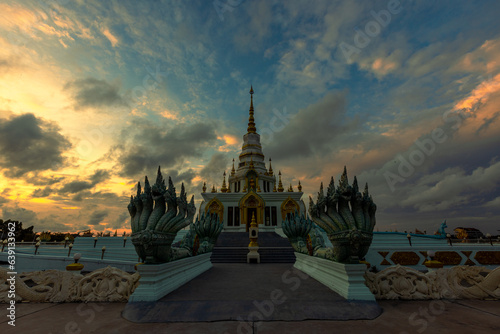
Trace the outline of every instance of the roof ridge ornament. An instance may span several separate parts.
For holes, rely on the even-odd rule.
[[[226,179],[226,173],[224,170],[223,177],[223,183],[221,188],[221,192],[223,193],[227,192]]]
[[[271,158],[269,158],[269,170],[268,172],[269,176],[274,176],[274,172],[273,171],[271,162]]]
[[[279,177],[278,192],[283,192],[284,190],[284,189],[281,178],[281,171],[279,171]]]
[[[234,176],[235,174],[234,159],[233,157],[233,163],[231,172],[231,176]]]

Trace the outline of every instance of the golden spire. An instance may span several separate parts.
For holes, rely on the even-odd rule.
[[[202,192],[205,193],[206,191],[206,183],[205,181],[202,188]]]
[[[288,190],[288,192],[293,192],[293,188],[291,183],[290,186]]]
[[[224,170],[223,177],[223,183],[221,188],[221,192],[224,193],[227,191],[226,180],[225,181],[226,174]]]
[[[215,193],[217,192],[214,185],[213,184],[212,191],[210,192]]]
[[[269,158],[270,167],[269,168],[268,174],[269,176],[273,176],[273,174],[274,176],[272,167],[271,162],[271,158]]]
[[[277,192],[276,185],[276,179],[274,176],[273,190],[273,192]]]
[[[233,163],[231,172],[231,176],[234,176],[235,174],[234,159],[233,157]]]
[[[302,187],[299,179],[298,184],[298,191],[301,192],[302,191]]]
[[[254,117],[253,97],[254,91],[253,92],[253,87],[251,86],[250,94],[251,96],[251,100],[249,112],[249,119],[247,131],[249,133],[256,133],[256,129]]]
[[[281,178],[281,173],[279,170],[279,181],[278,188],[278,192],[283,192],[284,190]]]

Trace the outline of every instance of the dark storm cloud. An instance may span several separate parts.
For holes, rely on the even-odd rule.
[[[89,225],[95,226],[98,225],[108,216],[109,212],[108,210],[99,210],[95,211],[91,214],[87,223]]]
[[[58,190],[58,193],[63,194],[73,193],[77,193],[81,191],[90,189],[99,183],[105,181],[110,175],[109,171],[100,169],[101,170],[96,170],[94,174],[86,181],[80,180],[76,180],[65,184],[62,188]]]
[[[65,158],[61,155],[72,146],[64,136],[59,133],[60,128],[55,124],[36,117],[35,115],[29,113],[15,116],[8,119],[0,119],[0,168],[8,169],[3,173],[10,177],[20,177],[29,172],[34,171],[53,170],[65,164]]]
[[[99,192],[92,193],[89,191],[81,191],[71,198],[74,202],[75,201],[79,202],[85,199],[86,200],[98,200],[100,204],[104,202],[101,201],[110,201],[105,203],[111,203],[112,200],[116,205],[117,200],[120,200],[120,198],[117,194],[109,192],[103,192],[97,191]]]
[[[200,172],[200,177],[205,180],[209,182],[213,182],[220,183],[222,182],[223,173],[227,166],[227,159],[225,155],[221,153],[217,153],[212,156],[210,160]]]
[[[97,108],[95,107],[118,106],[128,106],[125,100],[119,93],[119,86],[111,84],[103,80],[99,80],[95,78],[86,78],[84,79],[79,79],[69,82],[65,85],[65,88],[72,91],[75,104],[75,109],[84,109],[88,107]]]
[[[58,192],[61,193],[77,193],[81,191],[93,188],[94,185],[90,182],[84,181],[73,181],[64,185]]]
[[[95,185],[104,181],[110,177],[110,173],[108,170],[100,169],[98,170],[96,170],[92,176],[89,179],[90,182]]]
[[[180,186],[183,182],[185,186],[187,186],[191,185],[192,178],[193,179],[196,175],[196,173],[191,169],[189,169],[183,172],[178,172],[180,171],[176,169],[172,169],[167,172],[168,173],[166,177],[170,176],[174,184],[175,185],[181,187]]]
[[[130,218],[130,216],[128,212],[124,211],[119,215],[115,221],[114,221],[108,226],[107,227],[111,229],[125,228],[129,228],[129,225],[128,225]]]
[[[178,163],[189,158],[201,156],[206,147],[215,143],[217,137],[213,125],[198,123],[189,125],[183,124],[178,125],[174,128],[166,130],[164,126],[145,122],[136,124],[131,128],[125,129],[123,133],[125,137],[129,137],[131,132],[135,132],[132,137],[131,144],[118,147],[121,153],[118,159],[118,168],[121,168],[121,176],[131,177],[142,176],[150,170],[151,166],[160,166],[166,169],[174,167]]]
[[[344,93],[332,93],[327,95],[320,101],[301,110],[295,115],[291,117],[289,123],[282,129],[273,133],[273,140],[266,146],[265,151],[266,155],[278,160],[301,157],[306,158],[317,154],[322,155],[331,153],[333,149],[336,145],[336,141],[342,134],[347,133],[355,122],[354,121],[346,122],[345,115],[345,106],[346,102]]]
[[[38,188],[30,195],[33,197],[46,197],[50,196],[53,192],[53,191],[50,187],[46,187],[44,188]]]
[[[0,196],[0,208],[4,203],[8,203],[9,201],[10,200],[2,196]]]
[[[34,211],[17,206],[13,207],[2,207],[2,218],[5,222],[5,220],[14,220],[19,221],[23,223],[23,227],[26,227],[37,224],[38,220],[37,214]]]
[[[41,186],[49,186],[60,182],[66,178],[64,177],[58,177],[52,176],[48,177],[44,177],[37,174],[38,175],[30,176],[26,178],[25,177],[25,181],[34,185]]]

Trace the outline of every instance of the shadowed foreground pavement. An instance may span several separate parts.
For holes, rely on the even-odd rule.
[[[145,321],[167,321],[166,316],[181,318],[197,317],[198,322],[136,323],[126,320],[121,314],[135,310],[124,303],[70,303],[56,304],[20,303],[16,305],[16,328],[7,325],[6,304],[1,304],[0,333],[7,333],[214,333],[329,333],[335,331],[347,331],[353,333],[494,333],[500,332],[500,301],[378,301],[383,311],[381,315],[372,320],[353,320],[345,321],[296,319],[304,316],[329,317],[333,314],[338,319],[348,316],[367,317],[371,311],[360,305],[356,308],[350,307],[348,302],[313,279],[293,271],[290,264],[256,265],[218,264],[213,268],[162,299],[154,306],[138,308],[128,316]],[[231,313],[235,320],[200,322],[203,318],[226,316]],[[262,305],[263,300],[269,302],[273,300],[283,302],[273,308],[258,308],[253,302]],[[296,320],[272,320],[287,317]],[[255,312],[260,310],[263,316],[258,316]],[[253,274],[246,272],[250,268]],[[252,321],[248,322],[249,315]]]
[[[221,321],[234,320],[256,321],[267,320],[340,320],[373,319],[380,315],[382,309],[373,301],[348,301],[320,283],[294,268],[292,264],[215,264],[211,269],[158,301],[145,303],[129,303],[123,313],[124,318],[136,322]]]

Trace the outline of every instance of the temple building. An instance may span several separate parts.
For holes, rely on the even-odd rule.
[[[253,97],[254,91],[250,88],[250,98],[249,118],[247,132],[243,137],[242,149],[236,167],[234,159],[232,169],[228,175],[221,171],[223,182],[219,190],[213,186],[208,190],[205,182],[203,186],[202,193],[203,200],[200,206],[200,213],[217,213],[224,224],[224,232],[247,232],[254,216],[261,232],[271,232],[280,227],[287,215],[297,211],[305,214],[305,205],[301,199],[303,192],[299,181],[296,192],[291,184],[285,190],[281,178],[281,172],[278,173],[278,182],[271,164],[271,159],[269,159],[269,168],[267,168],[254,117]]]

